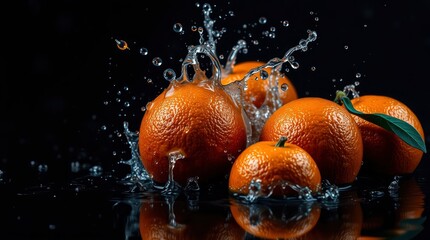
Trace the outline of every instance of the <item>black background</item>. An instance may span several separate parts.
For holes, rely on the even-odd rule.
[[[191,30],[191,26],[203,26],[202,9],[193,2],[141,1],[53,1],[30,0],[21,2],[19,6],[2,9],[5,15],[10,10],[16,10],[2,20],[3,29],[1,62],[3,67],[3,75],[0,84],[1,109],[0,128],[0,169],[14,181],[24,181],[27,170],[38,164],[48,164],[49,173],[53,180],[66,180],[70,167],[70,162],[75,161],[99,164],[106,169],[114,168],[119,160],[128,158],[130,153],[123,131],[123,122],[127,120],[131,131],[137,131],[143,113],[140,109],[167,85],[161,74],[166,68],[173,68],[179,75],[180,63],[187,53],[186,45],[198,45],[199,35]],[[213,12],[211,17],[216,20],[215,29],[225,28],[226,32],[217,42],[217,53],[227,56],[233,45],[240,39],[248,40],[248,54],[240,54],[238,60],[268,60],[274,57],[281,57],[291,47],[307,36],[307,29],[315,30],[318,34],[317,42],[311,43],[308,51],[294,54],[300,65],[298,69],[289,71],[289,76],[295,84],[300,96],[317,96],[332,99],[334,92],[358,80],[360,94],[378,94],[391,96],[405,103],[415,112],[421,121],[426,133],[430,132],[430,117],[428,113],[428,79],[430,40],[429,1],[257,1],[212,3]],[[262,32],[276,26],[276,38],[262,37]],[[121,50],[116,47],[115,38],[128,42],[129,49]],[[178,22],[184,26],[184,35],[173,32],[173,24]],[[151,59],[158,56],[164,61],[160,67],[153,66]],[[254,34],[251,38],[244,35],[243,24],[248,24],[247,33]],[[138,52],[143,46],[150,51],[145,57]],[[267,17],[267,24],[258,24],[259,17]],[[289,20],[289,27],[282,27],[282,20]],[[250,40],[259,40],[259,45],[253,45]],[[356,73],[360,73],[362,78],[356,78]],[[229,15],[229,11],[234,11],[234,16]]]

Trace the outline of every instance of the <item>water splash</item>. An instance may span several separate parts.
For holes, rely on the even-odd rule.
[[[212,11],[211,5],[206,3],[203,5],[204,25],[208,36],[208,40],[204,42],[203,33],[203,28],[196,28],[200,35],[199,45],[188,47],[188,54],[182,63],[180,76],[176,78],[176,74],[171,69],[167,69],[164,73],[164,78],[171,81],[165,92],[165,97],[172,95],[176,88],[187,82],[192,82],[200,86],[210,90],[217,88],[222,88],[229,94],[236,105],[242,109],[242,113],[246,128],[247,138],[247,146],[257,141],[263,125],[273,112],[277,110],[282,104],[280,97],[278,86],[279,78],[283,76],[281,72],[283,64],[287,63],[294,69],[298,68],[299,64],[295,61],[293,54],[297,51],[307,51],[309,43],[316,40],[317,36],[315,31],[308,30],[308,38],[299,40],[299,44],[289,49],[282,58],[273,58],[261,66],[250,70],[241,81],[237,81],[224,87],[221,83],[221,78],[227,74],[232,72],[239,51],[246,48],[246,42],[243,40],[239,40],[232,50],[227,60],[226,68],[222,68],[218,57],[216,53],[216,41],[215,36],[219,36],[213,28],[215,21],[210,18]],[[132,173],[126,178],[139,183],[146,181],[150,181],[150,177],[142,165],[136,146],[138,135],[137,133],[133,133],[128,130],[128,123],[124,123],[125,133],[128,139],[132,153],[132,157],[130,160],[121,162],[128,164],[132,167]],[[269,82],[269,88],[266,96],[266,100],[260,108],[245,100],[245,93],[249,79],[258,72],[261,79]],[[161,187],[155,186],[154,187],[161,189],[164,194],[175,194],[182,188],[174,181],[173,174],[173,169],[176,161],[185,157],[179,152],[175,152],[169,155],[169,179],[165,186]],[[205,71],[201,69],[198,57],[202,55],[207,56],[211,62],[211,76],[207,77]],[[247,198],[251,201],[264,195],[260,190],[261,187],[257,179],[249,191],[250,193]],[[287,183],[279,183],[295,189],[303,199],[309,200],[311,195],[310,190]],[[281,91],[288,91],[288,86],[281,86]],[[161,58],[153,64],[156,65],[161,65]],[[193,69],[193,75],[189,74],[189,69]],[[272,189],[269,194],[264,196],[270,196]],[[270,69],[270,73],[266,70]]]
[[[253,128],[252,138],[251,143],[258,141],[261,130],[267,119],[278,109],[282,106],[282,102],[278,88],[279,84],[279,79],[284,76],[281,72],[282,66],[287,62],[293,69],[297,69],[299,65],[292,54],[297,51],[308,51],[308,43],[315,41],[317,37],[317,33],[314,31],[308,30],[308,38],[299,40],[299,44],[289,49],[282,58],[273,58],[266,63],[249,71],[239,83],[242,95],[240,99]],[[265,100],[262,106],[258,108],[251,102],[246,101],[244,95],[248,85],[248,80],[254,80],[251,77],[260,72],[260,78],[269,82]],[[282,91],[287,91],[289,87],[284,85],[280,87]],[[271,69],[270,74],[266,75],[267,71],[264,69]]]
[[[131,158],[128,160],[123,160],[118,163],[120,163],[129,165],[131,168],[131,172],[122,180],[126,181],[130,181],[138,186],[143,187],[148,185],[152,185],[152,179],[148,173],[145,169],[140,158],[138,150],[138,132],[131,132],[128,127],[128,122],[125,121],[123,124],[124,130],[124,135],[126,136],[129,147],[131,151]]]
[[[180,192],[182,188],[181,187],[174,179],[174,174],[173,172],[176,162],[177,161],[185,158],[185,156],[181,150],[175,150],[177,151],[173,151],[168,154],[169,167],[168,174],[168,180],[162,189],[161,193],[169,195],[176,194]]]
[[[359,84],[359,83],[357,80],[354,84],[346,85],[343,90],[343,93],[344,91],[347,97],[350,93],[352,96],[352,98],[357,98],[359,97],[359,93],[356,89],[356,86],[360,85]]]
[[[166,196],[166,198],[165,199],[168,206],[169,218],[169,227],[175,229],[181,229],[186,227],[185,225],[181,224],[180,224],[176,221],[176,217],[174,213],[174,205],[176,196]]]
[[[240,50],[245,49],[247,45],[246,41],[244,40],[239,40],[235,46],[234,45],[228,57],[227,62],[223,70],[223,76],[227,76],[228,74],[232,73],[234,66],[236,62],[237,56]]]
[[[239,199],[243,199],[248,202],[254,202],[259,199],[263,199],[268,198],[272,196],[276,188],[280,188],[284,191],[288,188],[294,190],[297,194],[295,197],[290,194],[276,197],[278,198],[283,199],[297,199],[305,201],[313,201],[317,200],[325,202],[337,202],[339,198],[339,187],[334,184],[332,184],[326,179],[322,181],[320,190],[316,192],[312,191],[309,187],[291,183],[291,182],[285,180],[281,180],[277,182],[272,183],[267,186],[263,186],[261,179],[253,179],[249,185],[242,188],[247,188],[248,194],[244,195],[236,194],[232,194]]]

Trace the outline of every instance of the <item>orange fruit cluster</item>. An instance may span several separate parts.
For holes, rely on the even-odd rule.
[[[207,79],[172,85],[150,103],[143,117],[139,134],[139,149],[144,167],[156,182],[166,182],[169,175],[169,153],[176,151],[184,155],[175,164],[173,171],[174,180],[184,184],[188,178],[198,176],[201,183],[209,182],[214,179],[228,177],[229,189],[232,193],[248,194],[252,182],[259,182],[262,192],[276,196],[296,195],[298,193],[285,186],[296,186],[306,187],[316,193],[321,187],[321,178],[337,185],[350,185],[355,181],[363,165],[375,172],[391,175],[399,175],[412,173],[418,165],[423,155],[422,151],[407,144],[393,133],[350,113],[348,109],[334,101],[316,97],[306,97],[298,98],[297,92],[292,82],[285,76],[279,79],[279,84],[288,84],[288,92],[279,92],[283,105],[268,118],[263,127],[258,142],[251,145],[247,142],[247,128],[241,107],[222,87],[234,81],[240,81],[251,69],[261,66],[262,62],[250,61],[237,64],[232,73],[221,80],[221,84],[213,84],[207,88]],[[382,113],[402,120],[413,126],[424,139],[422,126],[413,111],[399,101],[385,96],[368,95],[352,99],[353,107],[364,113]],[[268,87],[267,80],[250,78],[245,92],[245,98],[257,107],[264,104]],[[283,143],[276,142],[283,138]]]

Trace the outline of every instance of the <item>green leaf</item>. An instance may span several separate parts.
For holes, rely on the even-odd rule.
[[[395,134],[399,137],[405,142],[411,146],[420,150],[426,153],[426,146],[424,140],[418,132],[413,126],[406,122],[397,118],[384,114],[379,113],[367,114],[356,110],[353,106],[349,98],[343,95],[340,99],[346,108],[349,112],[360,117],[381,127]]]

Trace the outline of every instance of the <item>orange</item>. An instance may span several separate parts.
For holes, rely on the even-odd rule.
[[[267,120],[262,129],[260,137],[260,141],[272,141],[277,139],[281,136],[286,136],[289,142],[297,145],[305,150],[310,154],[317,164],[323,179],[326,179],[333,184],[351,184],[356,178],[361,167],[363,154],[363,145],[360,131],[351,114],[344,108],[332,101],[318,97],[304,97],[292,101],[284,105],[273,113]]]
[[[402,175],[412,173],[417,167],[420,162],[423,155],[422,151],[412,147],[407,144],[396,135],[380,127],[357,116],[353,115],[354,119],[359,127],[362,135],[364,148],[364,168],[373,172],[389,175]],[[412,110],[400,101],[387,96],[373,95],[368,95],[350,99],[355,109],[364,113],[382,113],[402,120],[408,123],[414,127],[424,140],[424,134],[423,129],[419,120]]]
[[[269,89],[269,79],[264,80],[260,77],[260,73],[256,73],[250,77],[247,83],[247,88],[245,91],[245,99],[247,102],[251,102],[258,108],[262,106],[266,99],[266,95]],[[226,85],[233,82],[242,80],[247,73],[252,69],[263,65],[263,62],[253,61],[247,61],[236,64],[233,69],[233,72],[228,75],[222,79],[221,84]],[[278,91],[280,95],[280,98],[283,104],[298,98],[297,90],[291,81],[287,76],[283,75],[279,77],[278,84]],[[288,87],[286,91],[283,91],[281,87],[285,83]],[[264,69],[270,76],[271,68],[266,68]],[[256,77],[259,80],[255,80]]]
[[[232,201],[230,207],[232,215],[238,224],[247,232],[260,239],[290,239],[299,237],[310,231],[317,223],[320,216],[320,207],[315,203],[304,203],[297,205],[290,204],[286,205],[253,204],[242,204],[236,201]]]
[[[227,207],[223,207],[204,204],[199,204],[199,210],[197,211],[189,207],[186,200],[169,201],[160,201],[152,199],[145,199],[140,206],[139,223],[139,231],[142,240],[162,239],[164,240],[185,239],[189,240],[214,239],[245,239],[245,232],[230,215],[230,209]]]
[[[142,119],[139,132],[138,146],[141,159],[145,168],[156,183],[164,183],[168,180],[169,172],[169,155],[173,152],[180,153],[185,157],[176,161],[173,170],[173,178],[180,184],[185,184],[190,177],[198,177],[200,183],[207,183],[215,179],[225,178],[228,174],[234,159],[247,146],[247,136],[246,127],[241,108],[217,83],[202,77],[191,82],[185,81],[180,83],[175,81],[163,92],[147,105],[147,109]]]
[[[249,187],[253,188],[252,183],[257,181],[261,188],[256,190],[258,194],[262,194],[269,197],[273,191],[273,196],[286,196],[297,195],[297,192],[292,189],[289,185],[297,185],[301,187],[307,187],[314,192],[320,191],[321,183],[321,176],[318,168],[315,162],[309,154],[301,148],[292,144],[285,144],[286,138],[281,138],[279,142],[269,141],[265,141],[257,142],[251,145],[241,153],[235,161],[231,169],[229,179],[229,188],[230,192],[246,195],[250,192]]]

